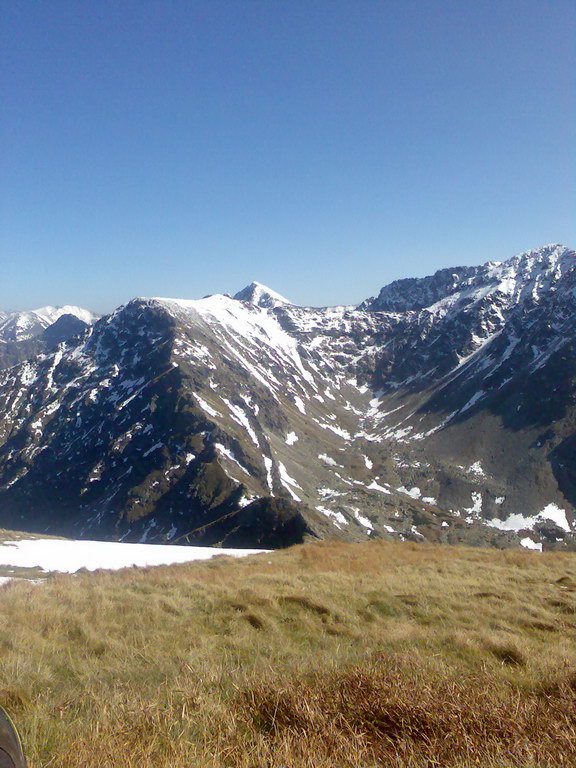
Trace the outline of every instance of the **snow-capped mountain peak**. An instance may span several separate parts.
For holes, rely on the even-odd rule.
[[[72,315],[87,325],[92,325],[99,317],[93,313],[80,307],[71,305],[67,305],[59,307],[46,306],[31,310],[18,311],[0,314],[0,341],[9,342],[17,342],[29,340],[40,336],[43,331],[65,315]]]
[[[254,281],[233,296],[234,299],[246,302],[253,305],[268,308],[284,305],[292,305],[293,303],[278,293],[258,282]]]
[[[89,325],[93,324],[99,317],[90,311],[74,305],[65,305],[63,306],[47,306],[32,310],[31,313],[50,324],[56,321],[62,316],[66,314],[72,315]]]

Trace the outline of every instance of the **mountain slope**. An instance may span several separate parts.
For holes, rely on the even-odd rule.
[[[406,444],[421,443],[427,455],[458,465],[479,463],[483,467],[482,500],[475,502],[479,512],[483,503],[488,516],[509,514],[535,514],[551,503],[568,510],[568,521],[563,517],[563,528],[569,528],[575,501],[568,465],[557,457],[574,428],[576,358],[574,354],[574,327],[576,274],[574,252],[557,245],[523,254],[502,265],[487,265],[458,293],[449,288],[447,296],[420,310],[410,319],[388,368],[378,371],[384,409],[395,412],[383,418],[379,434]],[[451,478],[449,494],[438,491],[441,503],[460,505],[464,503]]]
[[[84,336],[62,343],[54,354],[37,357],[0,375],[0,408],[5,415],[0,427],[0,525],[85,536],[248,546],[278,546],[311,536],[359,539],[375,536],[441,541],[553,547],[572,546],[576,477],[573,457],[576,365],[573,324],[575,293],[574,251],[551,245],[498,264],[443,270],[430,278],[393,283],[359,307],[299,308],[258,283],[231,297],[216,294],[201,300],[136,299],[95,324]]]

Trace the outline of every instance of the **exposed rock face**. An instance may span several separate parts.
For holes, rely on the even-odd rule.
[[[547,246],[499,264],[443,270],[428,278],[395,282],[358,307],[307,308],[295,306],[258,283],[231,297],[216,295],[199,300],[136,299],[98,322],[82,336],[63,342],[53,354],[42,355],[0,374],[0,522],[2,526],[95,537],[272,547],[293,543],[309,536],[357,538],[384,536],[479,544],[572,547],[576,498],[575,434],[576,358],[574,339],[576,276],[574,252],[560,246]]]
[[[54,346],[74,336],[81,335],[90,325],[72,314],[63,314],[55,322],[45,328],[40,337],[43,342],[49,346]]]

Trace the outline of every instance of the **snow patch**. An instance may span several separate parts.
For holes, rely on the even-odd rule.
[[[209,415],[213,417],[221,417],[221,414],[213,408],[197,393],[193,393],[195,397],[199,404],[205,412]]]
[[[342,525],[347,525],[348,522],[343,514],[339,512],[335,512],[326,507],[322,506],[317,506],[316,509],[326,516],[334,519],[334,524],[340,529]]]
[[[162,442],[158,442],[150,448],[144,453],[143,452],[143,457],[146,457],[159,448],[162,448],[164,444]]]
[[[288,433],[285,440],[286,444],[291,445],[293,445],[298,439],[298,437],[295,432],[291,431],[293,432]]]
[[[534,541],[528,537],[524,537],[520,542],[521,546],[531,550],[542,551],[542,543],[538,543]]]
[[[472,492],[471,496],[472,504],[470,508],[464,508],[464,512],[468,513],[470,517],[467,522],[470,522],[471,517],[479,515],[482,509],[483,500],[481,492]]]
[[[265,466],[268,486],[270,490],[272,496],[274,496],[273,489],[272,469],[273,463],[272,459],[263,455],[263,459]]]
[[[400,486],[397,490],[402,493],[407,495],[414,499],[420,499],[421,495],[421,490],[417,487],[412,487],[410,490],[403,486]]]
[[[391,491],[384,487],[380,485],[374,480],[370,483],[370,485],[365,486],[370,490],[376,490],[388,495],[391,495]]]
[[[278,468],[281,482],[288,491],[294,500],[301,503],[301,498],[294,492],[293,487],[301,489],[301,487],[296,480],[289,475],[287,470],[285,466],[282,462],[278,462]]]
[[[73,573],[82,568],[92,571],[100,568],[113,570],[134,566],[144,567],[204,560],[223,554],[238,557],[259,553],[267,550],[231,549],[169,545],[141,544],[79,540],[37,539],[25,540],[10,541],[0,545],[0,564],[8,566],[28,568],[38,567],[48,572],[58,572]]]
[[[359,509],[353,508],[354,517],[361,525],[371,531],[374,530],[374,527],[370,520],[366,517],[361,515]]]
[[[218,443],[215,443],[215,447],[218,452],[219,453],[233,462],[240,468],[245,472],[249,474],[248,470],[243,466],[235,456],[232,451],[222,444]]]
[[[536,516],[538,520],[551,520],[566,532],[571,532],[571,529],[567,519],[565,510],[560,508],[554,503],[550,503]]]
[[[565,510],[560,508],[554,503],[549,503],[543,510],[533,517],[526,517],[518,513],[510,515],[504,521],[497,518],[487,521],[487,524],[498,529],[511,531],[532,530],[537,523],[543,522],[549,520],[553,522],[566,532],[572,532],[566,516]]]
[[[305,406],[302,400],[299,396],[294,395],[294,401],[296,406],[301,413],[306,414]]]

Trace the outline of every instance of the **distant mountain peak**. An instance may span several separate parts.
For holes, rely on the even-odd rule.
[[[77,306],[66,305],[62,306],[46,306],[31,310],[18,311],[6,313],[0,313],[0,341],[12,341],[17,342],[39,337],[43,331],[64,316],[73,316],[86,325],[92,325],[98,318],[96,314]]]
[[[29,311],[49,324],[56,322],[61,317],[65,315],[71,315],[75,317],[88,325],[93,324],[100,316],[84,308],[74,305],[45,306]]]
[[[256,306],[267,308],[272,308],[281,305],[292,305],[293,303],[281,295],[261,283],[254,281],[233,296],[235,300],[243,301]]]

